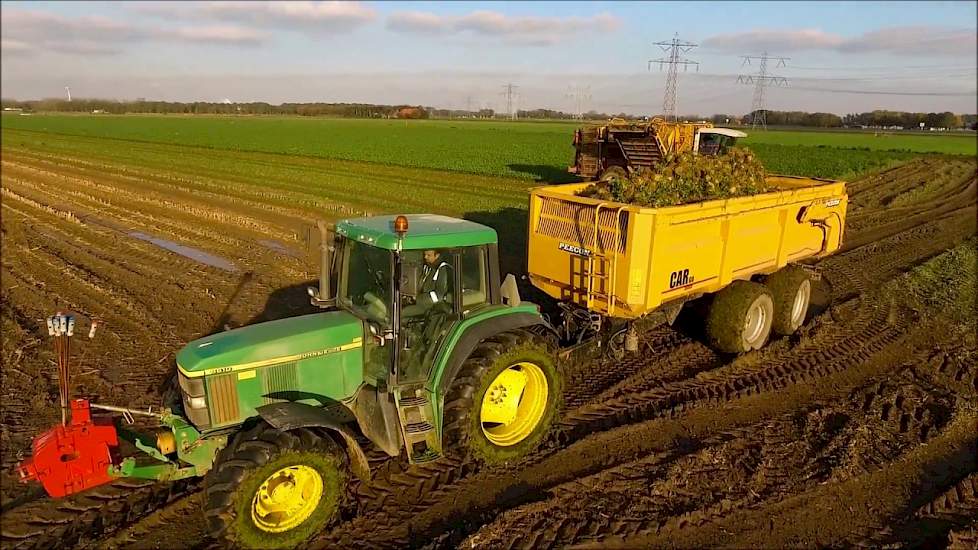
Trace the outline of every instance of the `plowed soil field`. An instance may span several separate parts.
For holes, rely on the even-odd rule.
[[[808,323],[798,335],[773,341],[762,351],[736,357],[717,355],[699,341],[694,317],[644,333],[640,352],[621,360],[568,361],[563,419],[544,449],[504,470],[447,458],[417,467],[372,451],[373,480],[353,486],[339,522],[313,542],[312,547],[542,548],[579,546],[626,547],[817,547],[861,546],[974,548],[978,526],[978,347],[975,340],[976,163],[974,158],[926,156],[852,182],[844,250],[818,264],[822,277]],[[6,134],[2,151],[2,449],[2,548],[203,548],[221,546],[205,536],[196,482],[163,484],[121,480],[57,502],[16,481],[14,467],[36,433],[58,421],[55,359],[43,320],[60,308],[104,321],[94,340],[74,338],[75,393],[106,403],[136,407],[159,406],[161,387],[174,369],[173,355],[186,341],[230,327],[307,312],[306,284],[315,277],[316,261],[302,248],[302,226],[325,212],[333,218],[362,210],[376,192],[380,212],[401,201],[415,211],[410,184],[493,203],[484,213],[440,202],[431,209],[498,224],[502,239],[522,235],[522,211],[524,183],[420,170],[404,172],[363,163],[134,143],[101,155],[92,138],[27,136],[22,143]],[[353,174],[368,182],[340,197],[329,185]],[[278,176],[269,186],[255,185],[252,177],[273,165]],[[519,265],[520,243],[515,242],[507,266]],[[213,158],[208,170],[196,161]]]

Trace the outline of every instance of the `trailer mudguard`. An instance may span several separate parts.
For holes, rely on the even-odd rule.
[[[351,469],[358,478],[366,482],[370,480],[370,470],[367,457],[351,431],[344,425],[327,409],[297,402],[280,402],[261,406],[256,409],[261,418],[276,429],[287,431],[299,428],[316,427],[328,429],[340,435],[345,443],[345,447],[350,459]]]

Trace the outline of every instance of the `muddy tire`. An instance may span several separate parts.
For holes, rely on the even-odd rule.
[[[769,338],[774,312],[774,303],[771,293],[765,286],[758,283],[743,281],[735,281],[715,295],[707,317],[706,332],[711,345],[717,350],[728,353],[742,353],[761,348]]]
[[[616,180],[622,180],[627,179],[628,175],[626,169],[620,166],[611,166],[601,172],[599,180],[603,182],[610,182]]]
[[[205,478],[204,509],[210,535],[218,539],[223,538],[233,548],[291,548],[301,544],[332,523],[338,514],[348,475],[347,457],[336,442],[327,436],[321,436],[308,429],[299,429],[287,432],[277,430],[262,422],[253,428],[236,436],[230,445],[221,451],[216,464]]]
[[[552,348],[546,340],[523,330],[499,334],[480,343],[461,367],[447,394],[444,415],[446,451],[453,455],[470,457],[487,464],[504,464],[523,457],[537,448],[549,433],[562,403],[562,376],[557,366]]]
[[[765,282],[772,295],[774,302],[774,315],[771,329],[777,334],[786,336],[792,334],[804,323],[808,309],[812,288],[810,277],[805,270],[797,266],[788,266],[769,276]]]

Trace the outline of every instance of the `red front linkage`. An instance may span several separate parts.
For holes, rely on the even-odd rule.
[[[93,419],[88,401],[84,399],[73,399],[70,404],[70,422],[66,425],[59,425],[36,437],[33,442],[33,456],[20,464],[19,469],[21,483],[36,480],[40,482],[51,497],[61,497],[109,482],[114,478],[109,473],[109,468],[112,464],[112,449],[118,448],[118,436],[111,419]]]

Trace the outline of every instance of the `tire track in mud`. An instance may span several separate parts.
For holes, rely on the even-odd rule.
[[[151,512],[192,492],[197,486],[189,482],[155,483],[143,480],[122,479],[110,484],[94,488],[81,494],[57,501],[53,506],[49,500],[36,501],[4,512],[2,531],[3,548],[11,550],[80,546],[96,542],[98,537],[114,532],[120,527],[139,520]]]
[[[783,495],[805,491],[827,482],[833,482],[876,471],[912,447],[928,441],[947,424],[949,417],[918,415],[921,405],[905,395],[914,388],[907,377],[899,376],[900,383],[872,383],[852,391],[845,400],[815,403],[777,418],[705,438],[689,452],[651,455],[548,489],[545,499],[505,512],[492,523],[469,536],[461,547],[514,548],[559,548],[574,544],[599,543],[607,537],[632,537],[654,532],[668,521],[675,521],[678,527],[696,527],[742,508],[757,508],[778,501]],[[876,442],[863,436],[868,430],[889,443],[886,460],[868,466],[862,462],[862,449],[854,453],[852,448]],[[924,397],[926,407],[946,407],[951,398],[945,393],[938,398]],[[866,405],[880,397],[896,405],[896,409]],[[904,417],[920,417],[915,424],[905,424]],[[907,366],[890,377],[908,373]]]
[[[772,366],[743,364],[723,365],[721,373],[707,370],[724,364],[713,353],[698,351],[702,346],[683,337],[663,333],[663,344],[643,359],[600,372],[586,367],[583,372],[609,374],[570,397],[569,402],[578,406],[563,423],[560,438],[564,444],[581,441],[597,431],[671,416],[704,406],[709,407],[842,373],[848,364],[868,361],[896,344],[908,325],[892,319],[891,309],[871,308],[860,300],[859,307],[838,307],[854,320],[865,325],[859,335],[869,339],[865,346],[830,323],[814,332],[815,344],[805,348],[805,341],[774,358]],[[368,486],[360,484],[353,487],[360,516],[342,524],[316,544],[345,543],[388,545],[415,544],[438,531],[411,531],[412,518],[436,504],[450,500],[462,485],[474,478],[496,475],[504,485],[512,476],[504,472],[495,474],[474,464],[448,459],[429,465],[409,466],[396,459],[379,461],[374,470],[375,482]],[[138,522],[140,518],[164,503],[148,495],[145,499],[156,506],[122,506],[126,511],[118,522],[105,522],[83,512],[72,522],[44,528],[32,523],[39,530],[18,540],[22,547],[30,547],[31,541],[56,540],[47,536],[51,528],[77,534],[78,540],[92,540]],[[883,272],[870,265],[877,277],[866,278],[864,265],[857,267],[840,260],[839,273],[857,276],[847,285],[840,285],[850,299],[861,296],[870,284],[881,282],[894,271],[908,269],[927,258],[919,253],[906,253],[908,241],[889,246]],[[654,366],[666,364],[677,380],[668,385],[668,393],[657,392]],[[562,451],[548,448],[520,464],[517,469],[533,466]],[[924,244],[934,235],[909,227],[894,233],[888,240],[910,231],[921,236],[913,238],[909,244]],[[588,402],[607,390],[618,396],[613,407]],[[945,219],[915,225],[933,227],[935,234],[946,228]],[[43,516],[47,505],[38,504],[33,512],[16,508],[14,512]],[[860,256],[871,244],[834,257]],[[492,516],[478,515],[467,517],[477,526]],[[814,350],[823,346],[822,339],[833,349],[828,355]],[[682,381],[683,374],[708,371],[696,378]],[[143,489],[134,493],[155,494],[155,490]],[[959,224],[952,227],[966,229],[968,224]],[[943,243],[936,243],[931,254]],[[952,212],[952,217],[960,217],[959,212]],[[4,545],[9,537],[4,530]],[[591,380],[585,373],[580,379]],[[172,494],[165,501],[172,502]]]

